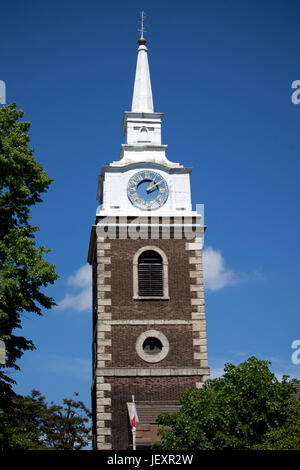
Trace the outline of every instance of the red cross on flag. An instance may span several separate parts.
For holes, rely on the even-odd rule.
[[[131,428],[132,432],[135,432],[136,430],[136,411],[135,407],[134,396],[133,399],[131,409]]]

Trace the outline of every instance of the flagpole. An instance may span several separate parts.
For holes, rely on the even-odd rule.
[[[135,403],[134,399],[134,395],[132,395],[132,417],[134,420],[134,424],[132,426],[132,430],[133,446],[133,450],[136,450],[136,422],[135,424],[136,418]]]

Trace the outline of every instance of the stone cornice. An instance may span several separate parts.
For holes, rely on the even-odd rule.
[[[115,172],[122,173],[132,169],[146,168],[148,169],[152,168],[155,169],[162,170],[170,174],[178,173],[178,174],[182,173],[186,174],[192,172],[192,167],[185,167],[181,166],[175,167],[171,167],[164,165],[156,163],[143,162],[139,162],[129,163],[122,166],[114,166],[112,165],[102,166],[101,175],[100,173],[99,179],[103,179],[105,172]],[[160,146],[163,147],[165,146]]]
[[[150,367],[148,368],[121,368],[123,367],[117,368],[103,367],[96,369],[96,376],[102,377],[105,376],[117,377],[140,376],[140,377],[149,376],[209,376],[210,369],[208,367],[200,368],[175,367],[155,368]]]

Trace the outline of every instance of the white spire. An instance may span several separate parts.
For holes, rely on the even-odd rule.
[[[161,165],[172,168],[183,168],[180,164],[169,161],[166,156],[167,145],[163,145],[161,141],[161,129],[163,113],[154,112],[151,84],[146,43],[144,36],[144,21],[145,17],[142,11],[141,26],[141,36],[138,41],[139,45],[132,104],[131,111],[125,111],[122,125],[125,138],[125,144],[122,143],[119,161],[112,162],[110,166],[118,167],[141,162]]]
[[[146,41],[142,36],[139,41],[137,64],[135,78],[132,106],[131,111],[133,112],[137,112],[154,113],[151,84],[148,60],[147,48],[145,45]]]

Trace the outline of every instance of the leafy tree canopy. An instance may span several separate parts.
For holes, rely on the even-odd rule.
[[[1,169],[0,178],[0,339],[5,342],[6,350],[6,366],[0,366],[0,408],[7,404],[7,397],[12,393],[11,386],[14,382],[7,373],[11,368],[18,369],[17,361],[26,350],[35,349],[31,340],[16,334],[16,330],[22,328],[22,315],[26,312],[42,315],[42,309],[49,309],[55,305],[54,299],[46,295],[42,290],[49,284],[53,284],[58,276],[55,271],[55,267],[44,260],[44,255],[50,251],[42,246],[36,246],[35,234],[39,227],[30,225],[31,209],[35,204],[42,201],[41,194],[47,190],[52,180],[48,177],[41,164],[37,163],[33,155],[33,150],[28,147],[30,123],[18,120],[23,116],[23,111],[17,110],[15,103],[0,108],[0,165]]]
[[[280,382],[269,369],[270,362],[251,357],[247,361],[237,366],[230,363],[225,364],[224,376],[205,382],[202,389],[187,388],[181,397],[182,408],[171,415],[162,413],[157,418],[157,423],[162,426],[159,432],[162,439],[161,443],[157,443],[155,447],[164,450],[207,450],[248,449],[259,445],[263,446],[264,442],[268,440],[270,446],[275,446],[276,434],[293,425],[295,417],[299,416],[299,402],[289,396],[293,391],[292,385],[286,377]],[[298,436],[291,445],[299,449],[299,425]]]

